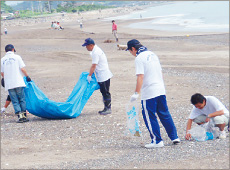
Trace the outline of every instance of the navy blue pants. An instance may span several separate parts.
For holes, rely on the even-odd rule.
[[[141,101],[142,105],[142,113],[144,121],[149,132],[153,143],[158,143],[162,140],[160,132],[160,129],[156,114],[156,112],[167,133],[170,139],[173,140],[178,138],[177,133],[177,131],[167,105],[166,98],[165,94],[151,99]]]

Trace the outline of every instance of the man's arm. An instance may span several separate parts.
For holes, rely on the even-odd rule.
[[[94,72],[96,68],[97,64],[92,64],[91,69],[90,67],[89,77],[90,75],[91,77]]]
[[[191,138],[191,134],[188,132],[191,128],[193,120],[192,119],[188,119],[186,131],[186,137],[185,135],[186,140],[192,139]]]
[[[26,77],[28,76],[27,72],[24,66],[22,69],[21,67],[21,70]]]
[[[143,82],[144,76],[144,74],[138,74],[137,77],[137,81],[136,88],[135,92],[140,93]]]
[[[218,116],[224,115],[224,110],[219,110],[221,111],[212,112],[214,113],[209,114],[205,121],[206,122],[207,122],[211,119],[210,118]]]
[[[130,101],[133,102],[133,101],[137,100],[137,99],[139,96],[140,91],[143,83],[144,75],[145,74],[138,74],[137,76],[137,80],[135,93],[131,96]]]
[[[223,115],[224,115],[224,110],[219,110],[221,111],[217,111],[212,113],[208,115],[209,118],[218,116]]]
[[[1,75],[4,79],[4,72],[1,72]]]

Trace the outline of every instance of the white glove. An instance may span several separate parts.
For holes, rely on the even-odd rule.
[[[2,108],[1,109],[1,113],[4,113],[6,108],[4,107]]]
[[[130,102],[132,102],[138,99],[139,95],[136,91],[131,97],[130,100]]]
[[[90,82],[92,78],[92,77],[88,75],[87,78],[88,83],[90,83]]]

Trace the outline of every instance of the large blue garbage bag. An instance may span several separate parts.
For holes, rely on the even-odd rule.
[[[51,119],[58,119],[75,118],[80,115],[85,105],[90,97],[93,93],[94,91],[99,89],[99,86],[97,82],[94,74],[92,75],[92,79],[90,83],[88,83],[87,78],[88,73],[87,72],[83,72],[80,76],[80,77],[72,92],[66,101],[67,102],[56,102],[49,99],[48,98],[36,85],[34,81],[28,82],[26,81],[26,77],[24,77],[24,80],[26,84],[25,92],[26,98],[26,107],[27,109],[30,113],[39,117]]]

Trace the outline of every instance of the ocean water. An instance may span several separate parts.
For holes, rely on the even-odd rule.
[[[140,29],[167,30],[165,31],[196,32],[229,32],[229,1],[172,1],[168,3],[156,6],[150,7],[145,10],[132,13],[127,15],[116,17],[106,19],[122,20],[139,19],[139,22],[128,25],[126,26],[128,27]],[[145,22],[140,20],[148,18],[151,20]]]

